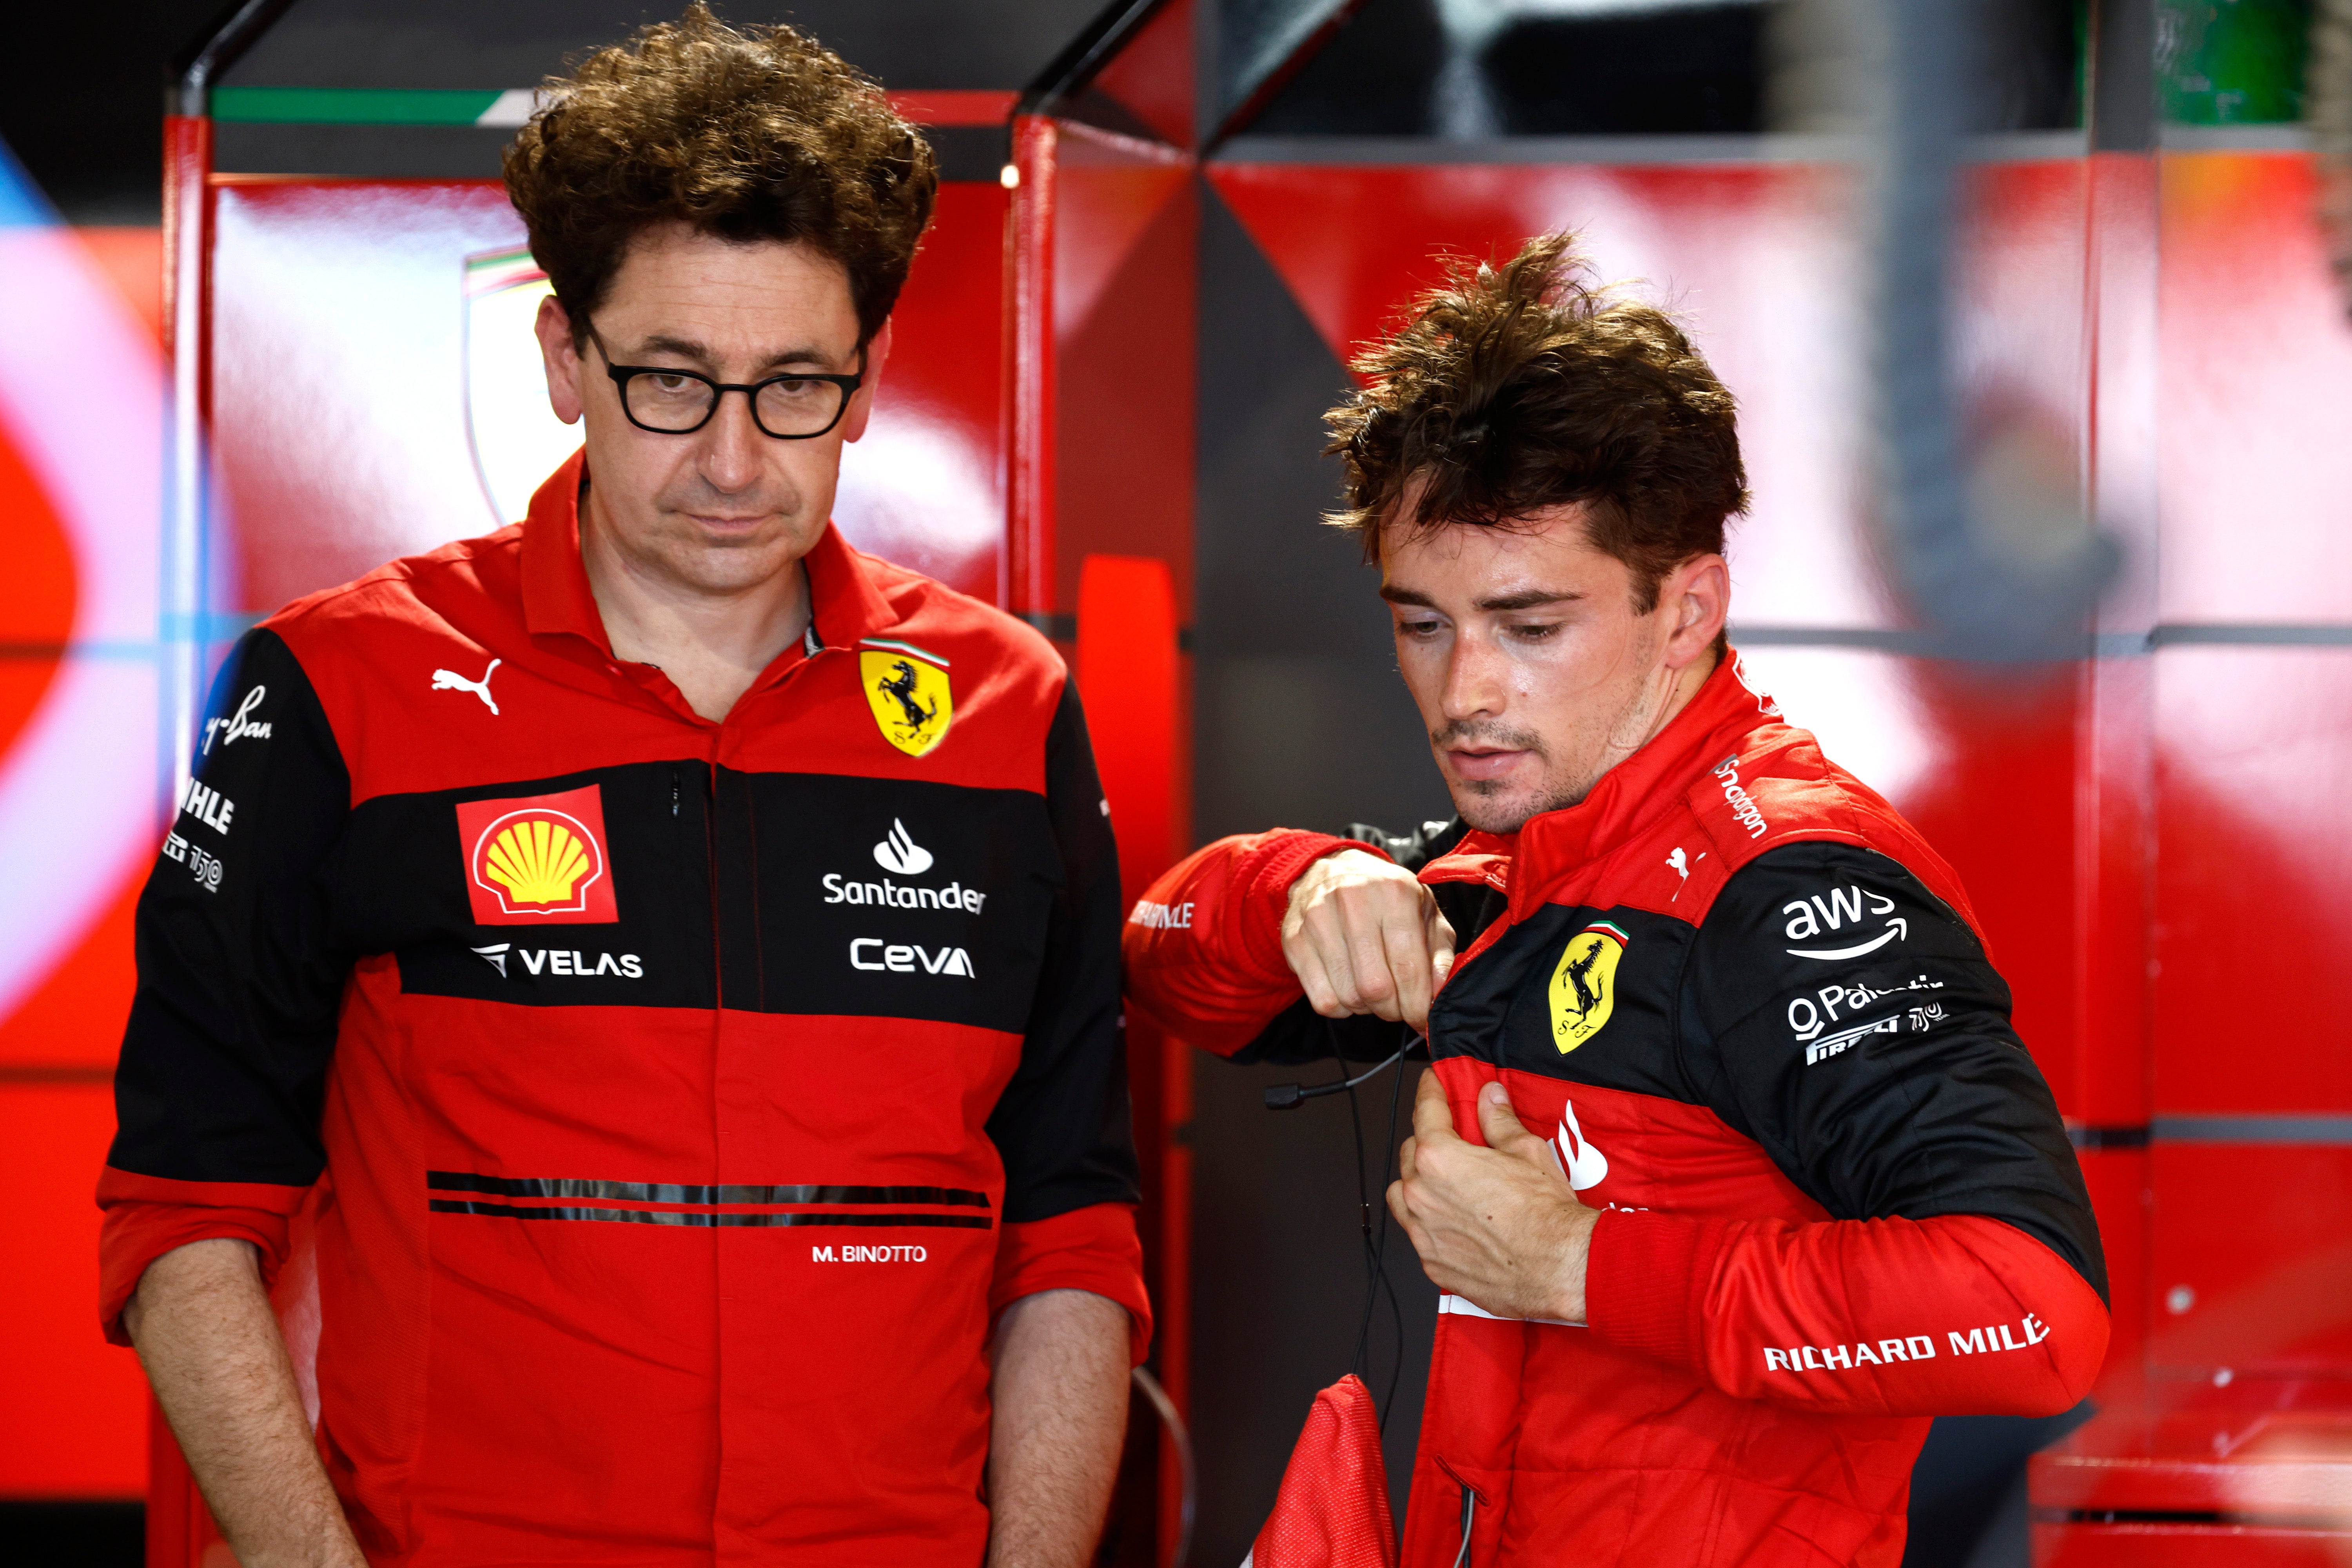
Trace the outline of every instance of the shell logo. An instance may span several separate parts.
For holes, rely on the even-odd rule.
[[[519,814],[504,826],[494,830],[482,860],[488,879],[503,887],[513,904],[542,910],[564,906],[572,899],[574,887],[602,874],[575,824],[557,814]]]
[[[607,854],[599,784],[558,795],[460,804],[457,808],[461,841],[467,856],[467,892],[478,924],[610,923],[619,917]]]

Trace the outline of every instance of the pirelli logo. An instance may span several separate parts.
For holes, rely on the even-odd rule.
[[[698,1184],[620,1182],[581,1178],[517,1178],[438,1171],[426,1173],[429,1213],[509,1220],[612,1223],[698,1227],[992,1228],[989,1214],[990,1198],[983,1191],[941,1187],[803,1184]]]

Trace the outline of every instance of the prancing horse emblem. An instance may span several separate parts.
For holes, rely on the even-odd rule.
[[[907,643],[877,638],[865,640],[860,650],[860,668],[868,700],[882,736],[893,746],[910,756],[922,757],[948,732],[954,713],[947,660]]]
[[[1555,1044],[1560,1054],[1570,1052],[1597,1034],[1610,1021],[1616,994],[1615,978],[1620,960],[1629,941],[1626,931],[1610,921],[1594,921],[1569,942],[1551,976],[1548,994]]]

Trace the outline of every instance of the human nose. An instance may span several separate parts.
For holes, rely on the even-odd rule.
[[[748,488],[758,479],[769,438],[757,426],[749,395],[730,391],[720,394],[710,421],[699,433],[702,444],[698,467],[703,479],[721,492],[733,492]]]
[[[1449,650],[1441,700],[1445,719],[1455,721],[1500,714],[1507,705],[1507,662],[1490,638],[1474,628],[1465,628],[1456,634]]]

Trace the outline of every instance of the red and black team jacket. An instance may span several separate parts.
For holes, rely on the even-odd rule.
[[[1356,833],[1432,884],[1465,946],[1431,1011],[1430,1047],[1462,1136],[1480,1142],[1475,1094],[1498,1079],[1599,1220],[1591,1242],[1587,1326],[1496,1320],[1462,1298],[1444,1297],[1403,1546],[1411,1565],[1895,1565],[1902,1552],[1909,1472],[1933,1415],[2048,1414],[2076,1403],[2099,1368],[2108,1334],[2104,1260],[2084,1184],[2049,1089],[2010,1026],[2011,1003],[1951,870],[1881,798],[1833,764],[1727,660],[1683,712],[1574,807],[1537,816],[1508,838],[1433,823],[1408,838]],[[1130,1003],[1206,1048],[1244,1058],[1303,1059],[1332,1048],[1281,957],[1279,927],[1296,876],[1344,839],[1282,831],[1213,844],[1154,885],[1126,927]]]
[[[716,723],[698,718],[658,669],[614,660],[579,558],[576,458],[541,489],[525,524],[394,564],[287,608],[247,637],[218,685],[192,784],[137,911],[139,984],[116,1080],[120,1128],[103,1179],[103,1317],[110,1330],[149,1262],[199,1237],[246,1237],[277,1268],[299,1209],[315,1238],[319,1443],[363,1549],[379,1564],[771,1563],[789,1552],[839,1564],[978,1563],[986,1548],[987,1335],[996,1309],[1024,1293],[1078,1287],[1127,1306],[1139,1357],[1148,1335],[1118,1005],[1118,887],[1112,837],[1075,691],[1050,644],[994,609],[853,551],[829,528],[807,559],[814,626]]]

